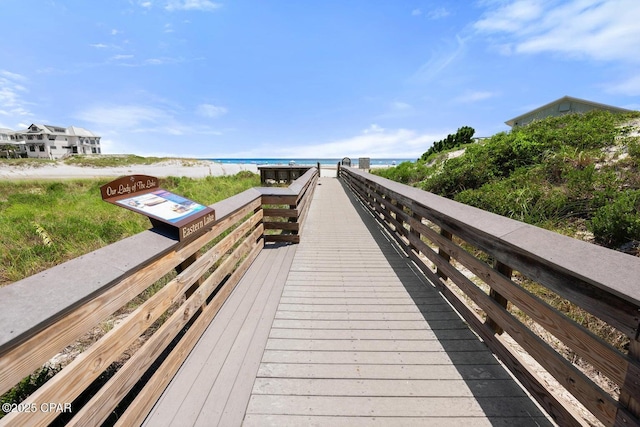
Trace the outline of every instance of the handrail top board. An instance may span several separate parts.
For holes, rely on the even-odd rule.
[[[86,301],[125,278],[131,273],[151,263],[168,252],[189,244],[191,240],[180,242],[163,234],[161,230],[150,229],[73,259],[31,276],[0,288],[0,299],[3,303],[3,308],[0,312],[0,339],[0,353],[19,343],[28,336],[49,325]],[[295,181],[287,188],[252,188],[228,198],[210,205],[216,212],[217,217],[213,225],[221,222],[240,209],[266,195],[277,193],[294,196],[312,180],[316,167]]]
[[[457,202],[453,200],[349,167],[343,166],[348,172],[386,188],[401,196],[414,201],[421,207],[457,226],[466,228],[481,236],[488,242],[501,243],[509,249],[512,256],[524,254],[569,275],[640,306],[640,262],[640,258],[589,243]]]

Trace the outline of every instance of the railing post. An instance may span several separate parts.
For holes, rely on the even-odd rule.
[[[505,276],[510,279],[512,276],[513,271],[510,267],[496,260],[494,267],[497,271]],[[493,299],[506,309],[508,304],[508,300],[502,295],[496,291],[491,287],[489,295]],[[485,324],[491,328],[496,334],[501,335],[504,331],[494,320],[489,317],[487,317]]]
[[[631,391],[632,388],[636,390],[639,388],[640,378],[640,372],[636,369],[630,366],[627,371],[624,384],[621,388],[619,400],[622,405],[633,415],[640,420],[640,398],[636,392]],[[628,356],[632,360],[640,362],[640,325],[639,323],[636,333],[635,338],[631,337],[629,344]],[[618,425],[630,425],[629,420],[625,419],[624,415],[619,411],[617,415]]]
[[[450,260],[450,255],[444,251],[442,247],[441,246],[438,250],[438,254],[444,261],[448,263]],[[451,233],[446,230],[442,228],[441,227],[440,235],[444,237],[444,238],[448,240],[452,240],[452,233]],[[439,267],[437,267],[436,274],[442,279],[446,281],[448,278],[441,270]]]
[[[409,251],[415,250],[417,255],[419,256],[420,252],[417,248],[411,241],[411,235],[415,240],[419,240],[421,239],[420,234],[414,227],[410,226],[409,233],[410,238],[409,241]],[[409,209],[411,209],[412,217],[416,222],[421,223],[422,219],[422,217],[418,214],[414,212],[412,208]]]

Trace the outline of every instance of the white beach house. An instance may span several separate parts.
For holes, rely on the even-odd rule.
[[[27,129],[14,132],[11,136],[12,143],[20,146],[21,153],[31,158],[38,158],[57,159],[70,154],[101,154],[100,139],[101,137],[86,129],[74,126],[65,128],[57,126],[38,124],[32,124]]]

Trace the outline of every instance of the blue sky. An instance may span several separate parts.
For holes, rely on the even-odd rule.
[[[640,0],[488,0],[466,1],[390,0],[218,0],[0,0],[2,31],[0,38],[0,127],[22,129],[33,123],[84,127],[102,136],[103,152],[190,157],[370,157],[415,158],[434,142],[466,125],[475,128],[477,137],[508,130],[505,121],[565,95],[630,109],[640,108]]]

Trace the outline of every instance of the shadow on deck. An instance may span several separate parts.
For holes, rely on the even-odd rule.
[[[497,360],[476,334],[471,331],[466,323],[459,315],[445,300],[429,280],[415,267],[381,225],[353,194],[345,184],[341,183],[344,190],[353,206],[398,277],[402,277],[409,268],[420,279],[422,286],[414,286],[412,281],[403,280],[403,285],[426,321],[442,349],[450,360],[491,425],[498,426],[537,426],[554,425],[504,367]],[[459,416],[464,417],[465,407],[459,407]],[[433,294],[438,296],[440,303],[433,303]],[[446,393],[446,389],[441,389],[443,399]]]

